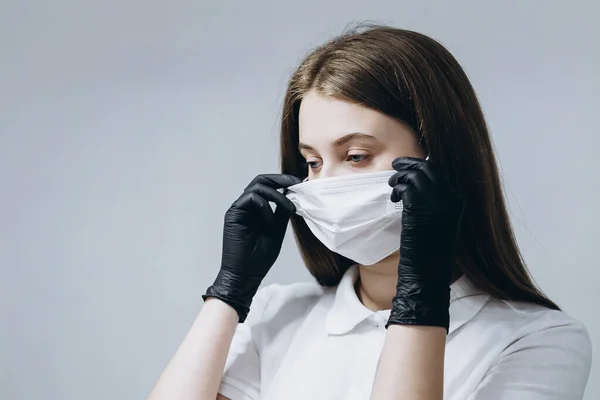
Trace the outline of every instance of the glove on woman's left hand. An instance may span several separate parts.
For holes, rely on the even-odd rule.
[[[403,201],[402,224],[397,291],[392,303],[392,310],[387,324],[440,326],[449,329],[450,282],[453,274],[455,247],[463,211],[463,203],[449,186],[438,175],[429,161],[413,158],[402,157],[394,160],[392,166],[397,172],[389,180],[389,185],[393,187],[391,198],[393,202]]]

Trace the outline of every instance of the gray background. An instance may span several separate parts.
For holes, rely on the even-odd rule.
[[[600,399],[600,291],[597,255],[600,228],[597,154],[600,149],[597,118],[600,105],[598,4],[593,1],[302,1],[239,1],[232,5],[193,1],[2,1],[0,5],[0,306],[0,399],[144,399],[201,307],[200,296],[213,279],[219,265],[223,213],[255,174],[277,171],[277,128],[286,80],[301,56],[311,47],[342,31],[349,21],[370,19],[420,31],[441,40],[465,67],[479,95],[492,130],[516,232],[528,264],[541,287],[570,314],[586,324],[595,345],[595,363],[585,399]],[[280,259],[266,281],[288,282],[309,279],[289,234]]]

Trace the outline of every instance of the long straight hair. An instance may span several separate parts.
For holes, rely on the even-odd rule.
[[[421,140],[433,163],[465,202],[465,211],[456,250],[455,273],[464,275],[480,289],[499,299],[534,303],[553,309],[560,309],[537,288],[530,276],[516,242],[507,211],[498,170],[487,126],[475,92],[464,71],[455,58],[437,41],[416,32],[384,26],[362,24],[325,43],[308,54],[291,77],[284,100],[280,140],[282,172],[305,179],[308,172],[298,148],[299,140],[298,114],[301,101],[309,90],[384,113],[407,124]],[[330,251],[311,232],[302,218],[294,214],[292,218],[293,230],[306,267],[322,286],[336,286],[352,262]]]

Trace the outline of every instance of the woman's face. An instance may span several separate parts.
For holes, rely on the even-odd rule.
[[[392,162],[395,158],[404,156],[424,158],[425,154],[419,144],[416,135],[402,122],[374,110],[321,95],[312,90],[302,99],[299,112],[299,149],[308,166],[308,180],[369,172],[392,170]]]

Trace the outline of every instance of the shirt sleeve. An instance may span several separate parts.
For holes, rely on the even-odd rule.
[[[537,330],[522,337],[507,348],[495,365],[490,368],[475,391],[469,396],[467,400],[579,400],[583,398],[591,367],[591,343],[587,331],[582,324],[573,322],[547,327]]]
[[[244,323],[238,324],[230,347],[222,379],[218,393],[232,400],[258,400],[260,397],[260,367],[259,354],[255,339],[261,321],[270,299],[271,287],[264,287],[259,290],[254,297],[248,316]]]

